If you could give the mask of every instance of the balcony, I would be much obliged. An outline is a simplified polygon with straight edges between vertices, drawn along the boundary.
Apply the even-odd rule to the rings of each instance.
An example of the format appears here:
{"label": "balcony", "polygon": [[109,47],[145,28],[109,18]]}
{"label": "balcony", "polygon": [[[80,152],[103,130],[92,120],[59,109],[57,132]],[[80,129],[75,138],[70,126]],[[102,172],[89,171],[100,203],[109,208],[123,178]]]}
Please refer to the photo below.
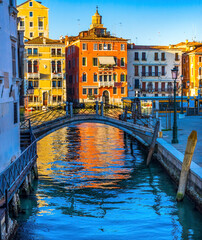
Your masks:
{"label": "balcony", "polygon": [[27,73],[27,78],[30,79],[39,79],[40,77],[40,73],[39,72],[37,73]]}
{"label": "balcony", "polygon": [[51,73],[51,79],[62,79],[63,77],[63,73]]}
{"label": "balcony", "polygon": [[43,26],[39,26],[38,29],[39,30],[44,30],[44,27]]}
{"label": "balcony", "polygon": [[153,88],[147,88],[145,89],[146,88],[142,89],[142,92],[147,92],[152,93],[157,92],[161,93],[162,92],[172,93],[173,92],[173,88],[157,88],[159,89]]}
{"label": "balcony", "polygon": [[114,87],[114,81],[105,81],[103,82],[99,82],[99,87]]}
{"label": "balcony", "polygon": [[[142,72],[141,75],[143,77],[160,77],[162,73],[160,72]],[[162,76],[166,76],[164,75],[166,74],[162,75]]]}
{"label": "balcony", "polygon": [[25,26],[21,26],[20,25],[19,30],[25,30]]}

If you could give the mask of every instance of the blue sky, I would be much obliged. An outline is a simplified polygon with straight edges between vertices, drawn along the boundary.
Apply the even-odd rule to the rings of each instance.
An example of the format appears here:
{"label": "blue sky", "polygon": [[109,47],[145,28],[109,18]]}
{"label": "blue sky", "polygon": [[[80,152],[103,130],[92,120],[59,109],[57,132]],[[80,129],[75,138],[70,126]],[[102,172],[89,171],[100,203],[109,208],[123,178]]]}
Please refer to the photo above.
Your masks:
{"label": "blue sky", "polygon": [[[91,18],[96,9],[97,4],[99,7],[99,12],[102,16],[104,25],[114,35],[128,39],[137,44],[154,45],[165,45],[177,43],[186,40],[184,39],[202,41],[202,0],[172,0],[168,1],[152,0],[107,0],[94,0],[90,1],[86,0],[41,0],[43,5],[47,6],[49,9],[49,17],[50,23],[49,27],[50,31],[50,38],[58,39],[60,35],[77,35],[79,31],[88,30],[91,22]],[[25,1],[17,0],[18,5],[19,4]]]}

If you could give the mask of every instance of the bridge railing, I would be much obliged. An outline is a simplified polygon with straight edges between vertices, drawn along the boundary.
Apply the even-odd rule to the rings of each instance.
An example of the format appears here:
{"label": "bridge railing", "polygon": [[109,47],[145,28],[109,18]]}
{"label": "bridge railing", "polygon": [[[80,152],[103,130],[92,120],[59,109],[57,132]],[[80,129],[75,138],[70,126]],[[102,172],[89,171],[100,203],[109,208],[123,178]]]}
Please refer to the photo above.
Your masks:
{"label": "bridge railing", "polygon": [[37,141],[35,140],[36,141],[32,142],[30,146],[24,150],[20,156],[13,162],[1,173],[0,174],[0,200],[5,194],[6,190],[10,190],[21,176],[23,171],[25,171],[26,167],[34,160],[37,158]]}

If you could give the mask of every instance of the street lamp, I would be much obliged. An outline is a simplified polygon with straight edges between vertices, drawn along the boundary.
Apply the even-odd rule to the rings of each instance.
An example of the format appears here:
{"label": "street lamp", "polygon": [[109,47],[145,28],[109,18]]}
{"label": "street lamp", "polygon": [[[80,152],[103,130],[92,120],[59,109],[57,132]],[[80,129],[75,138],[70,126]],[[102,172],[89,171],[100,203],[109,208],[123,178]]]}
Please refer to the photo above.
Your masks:
{"label": "street lamp", "polygon": [[184,114],[183,109],[183,80],[184,76],[182,74],[181,76],[181,110],[180,114]]}
{"label": "street lamp", "polygon": [[173,131],[173,136],[172,143],[175,144],[173,143],[178,143],[177,134],[177,114],[176,99],[176,81],[178,74],[178,68],[175,66],[171,71],[172,75],[172,79],[174,79],[174,116]]}

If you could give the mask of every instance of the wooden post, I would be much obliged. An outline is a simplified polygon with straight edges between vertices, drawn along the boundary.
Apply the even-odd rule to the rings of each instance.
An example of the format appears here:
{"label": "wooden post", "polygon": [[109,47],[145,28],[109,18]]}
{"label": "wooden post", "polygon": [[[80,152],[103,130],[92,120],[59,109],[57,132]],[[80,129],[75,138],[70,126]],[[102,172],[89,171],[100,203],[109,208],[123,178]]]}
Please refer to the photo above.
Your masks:
{"label": "wooden post", "polygon": [[8,233],[8,231],[9,225],[8,227],[9,223],[9,216],[8,218],[9,210],[8,195],[8,191],[6,188],[5,193],[5,207],[6,205],[5,210],[5,221],[6,229],[6,233]]}
{"label": "wooden post", "polygon": [[147,159],[147,166],[150,164],[152,156],[154,151],[156,140],[158,136],[158,134],[160,123],[158,120],[155,126],[154,133],[152,139],[152,141],[150,146],[149,153]]}
{"label": "wooden post", "polygon": [[192,131],[188,138],[186,149],[182,166],[182,170],[181,171],[179,185],[177,194],[176,199],[177,201],[181,201],[183,200],[186,189],[186,185],[189,171],[191,163],[195,148],[197,141],[197,133],[196,131]]}

